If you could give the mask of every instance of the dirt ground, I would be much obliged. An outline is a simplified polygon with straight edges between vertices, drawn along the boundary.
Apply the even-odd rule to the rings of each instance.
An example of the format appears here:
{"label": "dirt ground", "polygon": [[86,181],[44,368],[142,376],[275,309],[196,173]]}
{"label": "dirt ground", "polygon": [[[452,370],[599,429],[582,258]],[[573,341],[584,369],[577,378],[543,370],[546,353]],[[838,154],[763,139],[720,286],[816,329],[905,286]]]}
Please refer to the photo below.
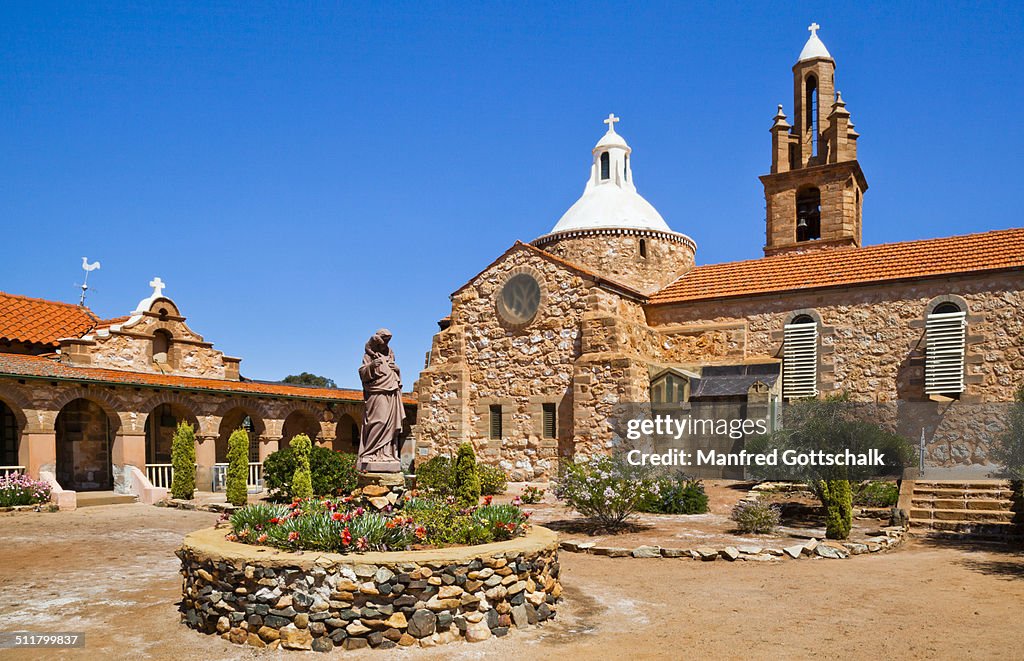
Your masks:
{"label": "dirt ground", "polygon": [[[653,545],[670,548],[692,549],[704,546],[719,548],[726,546],[758,546],[780,548],[812,538],[823,539],[825,534],[824,517],[818,513],[819,503],[809,494],[792,493],[760,494],[761,501],[785,506],[781,526],[771,535],[739,534],[729,516],[734,506],[743,498],[749,496],[752,483],[721,480],[704,480],[704,487],[709,499],[709,513],[698,515],[674,516],[642,513],[634,516],[628,530],[612,534],[594,530],[592,525],[572,510],[557,501],[551,493],[546,493],[542,504],[524,505],[523,509],[530,512],[533,521],[558,531],[565,540],[592,542],[600,546],[632,548],[643,545]],[[853,520],[850,541],[858,541],[884,534],[878,529],[888,524],[888,516],[880,519],[877,514],[871,517],[858,517]],[[514,485],[509,493],[521,493],[521,485]],[[498,500],[510,500],[512,496],[503,496]]]}
{"label": "dirt ground", "polygon": [[[357,659],[614,658],[667,659],[690,658],[938,658],[961,659],[1020,658],[1024,649],[1024,553],[999,548],[914,542],[896,552],[832,561],[790,561],[775,563],[702,563],[688,560],[611,558],[565,553],[561,557],[566,598],[556,620],[540,628],[477,644],[460,643],[432,649],[350,652],[336,651],[330,656]],[[217,515],[135,504],[84,508],[73,513],[0,515],[0,631],[85,631],[87,647],[79,650],[1,651],[3,659],[296,659],[295,653],[258,651],[194,632],[180,625],[175,603],[181,595],[178,562],[173,552],[186,532],[213,524]]]}

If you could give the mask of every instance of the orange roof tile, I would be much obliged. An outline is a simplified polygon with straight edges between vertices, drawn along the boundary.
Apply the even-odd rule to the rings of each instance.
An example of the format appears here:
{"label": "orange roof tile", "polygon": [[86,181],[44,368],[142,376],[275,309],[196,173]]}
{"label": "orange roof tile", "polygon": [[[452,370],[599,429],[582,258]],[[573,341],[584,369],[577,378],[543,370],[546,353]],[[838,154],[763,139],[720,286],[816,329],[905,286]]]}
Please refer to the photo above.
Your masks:
{"label": "orange roof tile", "polygon": [[[258,396],[282,397],[334,401],[363,402],[363,394],[361,390],[331,388],[251,381],[238,381],[133,372],[87,367],[77,367],[65,365],[54,359],[41,356],[0,353],[0,375],[121,385],[219,392],[242,393]],[[416,400],[409,394],[403,394],[403,403],[415,404]]]}
{"label": "orange roof tile", "polygon": [[97,318],[88,308],[76,305],[8,294],[0,292],[0,339],[11,341],[45,345],[56,347],[59,339],[67,337],[81,337],[97,323]]}
{"label": "orange roof tile", "polygon": [[1024,268],[1024,227],[959,236],[843,249],[839,248],[777,255],[753,260],[698,266],[650,297],[650,304],[665,304],[803,290],[857,285],[988,271]]}

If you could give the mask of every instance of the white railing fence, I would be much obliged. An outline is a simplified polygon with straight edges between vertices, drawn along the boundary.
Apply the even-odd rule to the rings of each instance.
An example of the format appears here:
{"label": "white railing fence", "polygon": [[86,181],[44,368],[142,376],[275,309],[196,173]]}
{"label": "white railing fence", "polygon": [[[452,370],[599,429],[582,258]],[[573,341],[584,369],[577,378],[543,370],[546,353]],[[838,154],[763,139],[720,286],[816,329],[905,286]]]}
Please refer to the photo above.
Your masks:
{"label": "white railing fence", "polygon": [[146,474],[147,478],[154,487],[165,488],[170,489],[173,479],[173,464],[146,464]]}
{"label": "white railing fence", "polygon": [[5,477],[9,475],[17,473],[20,474],[25,474],[25,466],[0,466],[0,477]]}
{"label": "white railing fence", "polygon": [[[248,469],[247,485],[249,492],[259,493],[263,491],[263,468],[261,462],[249,462]],[[226,491],[226,478],[228,463],[218,463],[213,466],[212,491],[217,492]]]}

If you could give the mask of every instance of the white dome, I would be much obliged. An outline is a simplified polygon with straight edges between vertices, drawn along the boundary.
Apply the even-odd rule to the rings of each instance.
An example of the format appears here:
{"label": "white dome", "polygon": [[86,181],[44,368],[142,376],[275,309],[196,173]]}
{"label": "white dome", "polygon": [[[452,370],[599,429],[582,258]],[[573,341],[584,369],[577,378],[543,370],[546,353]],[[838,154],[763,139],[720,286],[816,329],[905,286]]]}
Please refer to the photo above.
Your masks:
{"label": "white dome", "polygon": [[594,148],[591,174],[583,194],[564,214],[549,234],[571,231],[612,228],[666,232],[673,233],[664,219],[650,203],[637,193],[634,183],[630,158],[631,150],[624,138],[614,130],[614,123],[619,120],[611,114],[605,122],[610,128]]}
{"label": "white dome", "polygon": [[817,30],[821,28],[818,24],[813,23],[808,28],[811,33],[798,58],[798,62],[818,58],[825,58],[832,59],[832,57],[823,43],[817,35]]}
{"label": "white dome", "polygon": [[588,188],[581,197],[561,218],[551,231],[553,233],[574,230],[606,228],[625,228],[671,232],[670,228],[658,212],[650,203],[637,193],[609,183]]}

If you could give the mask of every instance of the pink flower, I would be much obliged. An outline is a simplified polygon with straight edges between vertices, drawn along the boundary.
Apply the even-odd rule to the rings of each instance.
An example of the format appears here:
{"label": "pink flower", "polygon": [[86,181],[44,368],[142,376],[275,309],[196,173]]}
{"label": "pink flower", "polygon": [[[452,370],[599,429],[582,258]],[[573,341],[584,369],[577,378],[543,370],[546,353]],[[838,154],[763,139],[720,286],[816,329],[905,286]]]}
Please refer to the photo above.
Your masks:
{"label": "pink flower", "polygon": [[288,535],[288,541],[290,542],[294,542],[298,540],[299,538],[299,533],[296,531],[291,531]]}

